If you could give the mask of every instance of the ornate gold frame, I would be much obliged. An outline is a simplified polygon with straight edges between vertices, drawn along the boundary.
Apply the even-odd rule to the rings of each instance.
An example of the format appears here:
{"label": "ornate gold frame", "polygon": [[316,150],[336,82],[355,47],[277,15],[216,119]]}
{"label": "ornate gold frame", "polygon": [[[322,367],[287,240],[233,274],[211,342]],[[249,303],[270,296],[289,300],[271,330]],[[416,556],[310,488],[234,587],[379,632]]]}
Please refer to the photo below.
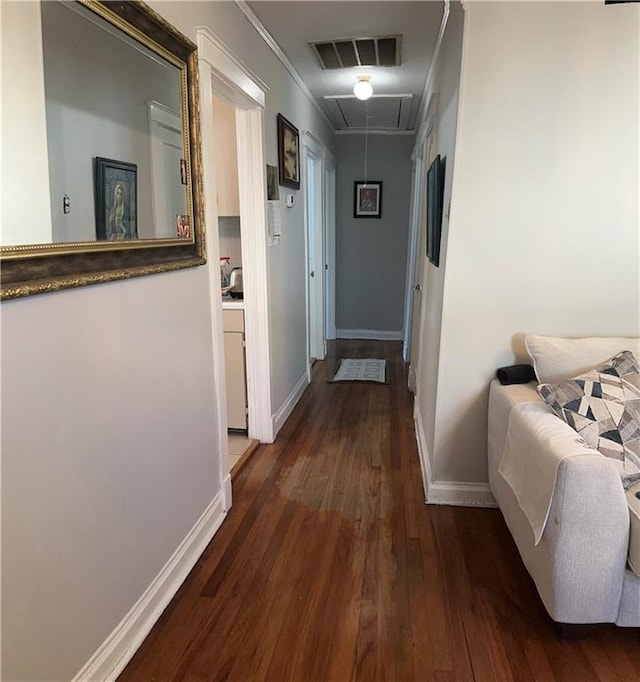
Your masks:
{"label": "ornate gold frame", "polygon": [[83,5],[96,13],[178,67],[181,75],[185,155],[190,192],[188,206],[193,226],[193,237],[189,239],[172,238],[139,240],[121,243],[87,242],[10,246],[0,248],[0,296],[2,300],[186,268],[205,264],[205,235],[197,51],[196,45],[140,0],[118,1],[77,0]]}

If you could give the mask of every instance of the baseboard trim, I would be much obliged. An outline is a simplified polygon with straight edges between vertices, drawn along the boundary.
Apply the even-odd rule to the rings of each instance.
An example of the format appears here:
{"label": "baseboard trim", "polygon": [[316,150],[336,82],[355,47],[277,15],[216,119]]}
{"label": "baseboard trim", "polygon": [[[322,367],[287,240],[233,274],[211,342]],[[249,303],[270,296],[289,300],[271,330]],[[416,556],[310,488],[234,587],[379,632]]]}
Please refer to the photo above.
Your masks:
{"label": "baseboard trim", "polygon": [[367,329],[336,329],[336,338],[341,339],[354,339],[377,340],[403,340],[402,331],[375,330]]}
{"label": "baseboard trim", "polygon": [[223,489],[216,496],[155,578],[137,602],[73,679],[72,682],[113,682],[131,659],[182,584],[225,518],[225,494]]}
{"label": "baseboard trim", "polygon": [[421,412],[418,407],[418,401],[414,398],[414,405],[413,414],[416,438],[423,481],[423,489],[426,502],[428,495],[428,486],[432,479],[430,462],[429,458]]}
{"label": "baseboard trim", "polygon": [[309,380],[308,371],[305,371],[296,384],[289,395],[273,417],[273,432],[274,438],[290,415],[302,395],[309,384]]}
{"label": "baseboard trim", "polygon": [[481,483],[440,481],[434,481],[427,447],[422,416],[416,399],[414,405],[414,420],[419,456],[423,478],[423,486],[426,504],[431,505],[446,505],[491,508],[498,507],[488,484]]}
{"label": "baseboard trim", "polygon": [[446,505],[472,507],[494,508],[498,506],[491,492],[488,484],[464,482],[432,481],[428,488],[426,504],[431,505]]}

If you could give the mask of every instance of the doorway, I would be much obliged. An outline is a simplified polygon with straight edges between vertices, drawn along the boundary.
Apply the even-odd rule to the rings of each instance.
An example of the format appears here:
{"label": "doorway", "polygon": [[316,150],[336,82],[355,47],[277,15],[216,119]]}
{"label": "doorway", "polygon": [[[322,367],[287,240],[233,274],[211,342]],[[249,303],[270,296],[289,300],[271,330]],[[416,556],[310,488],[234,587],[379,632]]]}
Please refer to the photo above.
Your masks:
{"label": "doorway", "polygon": [[306,131],[303,136],[304,162],[304,188],[307,268],[307,307],[308,329],[307,372],[310,380],[310,365],[313,360],[324,360],[326,353],[325,320],[325,282],[324,229],[323,216],[324,212],[323,181],[323,146]]}
{"label": "doorway", "polygon": [[225,510],[231,507],[231,481],[229,461],[228,424],[226,401],[226,382],[219,253],[217,182],[212,150],[215,138],[213,98],[216,94],[235,107],[238,173],[239,214],[243,227],[241,244],[243,272],[245,350],[249,438],[268,443],[274,440],[271,395],[269,317],[266,239],[266,174],[263,154],[264,114],[266,86],[249,70],[206,28],[198,28],[196,32],[199,55],[202,124],[203,132],[203,176],[208,189],[205,195],[208,237],[206,241],[208,278],[210,290],[213,349],[215,418],[218,436],[219,472],[225,496]]}
{"label": "doorway", "polygon": [[336,339],[335,308],[335,302],[336,280],[335,275],[336,231],[336,162],[334,156],[325,149],[324,154],[324,252],[325,259],[324,270],[325,314],[325,339]]}

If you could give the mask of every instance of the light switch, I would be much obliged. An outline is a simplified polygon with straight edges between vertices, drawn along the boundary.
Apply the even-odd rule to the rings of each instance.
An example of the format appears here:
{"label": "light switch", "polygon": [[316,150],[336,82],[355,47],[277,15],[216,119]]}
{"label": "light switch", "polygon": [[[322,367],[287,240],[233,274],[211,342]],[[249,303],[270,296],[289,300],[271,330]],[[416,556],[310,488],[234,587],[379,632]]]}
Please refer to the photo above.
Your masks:
{"label": "light switch", "polygon": [[70,212],[70,200],[69,196],[65,194],[63,198],[63,213],[65,214],[69,214]]}

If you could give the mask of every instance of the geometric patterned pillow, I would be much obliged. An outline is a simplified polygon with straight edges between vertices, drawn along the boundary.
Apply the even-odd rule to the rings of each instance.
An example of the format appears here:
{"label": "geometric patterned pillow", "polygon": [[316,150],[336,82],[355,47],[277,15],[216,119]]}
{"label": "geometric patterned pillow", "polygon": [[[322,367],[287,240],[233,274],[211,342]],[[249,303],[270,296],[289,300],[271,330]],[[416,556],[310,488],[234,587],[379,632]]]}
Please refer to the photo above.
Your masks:
{"label": "geometric patterned pillow", "polygon": [[620,353],[604,364],[574,378],[554,384],[542,384],[537,387],[538,393],[555,414],[576,430],[586,443],[604,455],[621,461],[623,479],[627,484],[639,478],[640,466],[640,366],[630,350]]}

